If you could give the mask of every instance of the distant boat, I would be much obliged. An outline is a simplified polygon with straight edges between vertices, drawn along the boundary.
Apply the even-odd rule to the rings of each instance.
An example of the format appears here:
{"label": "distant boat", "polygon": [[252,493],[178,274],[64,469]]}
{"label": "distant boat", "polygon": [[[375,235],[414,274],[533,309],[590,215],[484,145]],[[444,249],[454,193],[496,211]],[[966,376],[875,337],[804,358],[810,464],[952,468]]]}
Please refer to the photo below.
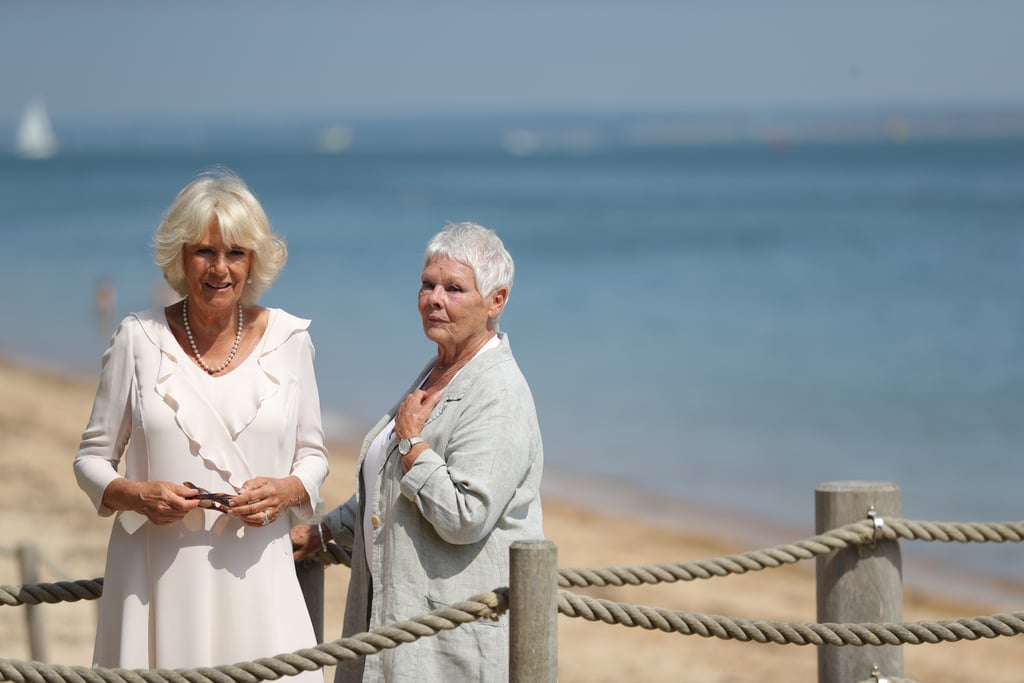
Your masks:
{"label": "distant boat", "polygon": [[17,131],[15,143],[16,151],[21,157],[29,159],[45,159],[53,157],[57,153],[58,142],[50,121],[45,104],[40,100],[33,100],[26,107]]}
{"label": "distant boat", "polygon": [[334,125],[323,129],[320,133],[315,144],[316,151],[322,154],[326,154],[333,155],[345,153],[351,146],[354,139],[354,131],[350,126],[344,125]]}

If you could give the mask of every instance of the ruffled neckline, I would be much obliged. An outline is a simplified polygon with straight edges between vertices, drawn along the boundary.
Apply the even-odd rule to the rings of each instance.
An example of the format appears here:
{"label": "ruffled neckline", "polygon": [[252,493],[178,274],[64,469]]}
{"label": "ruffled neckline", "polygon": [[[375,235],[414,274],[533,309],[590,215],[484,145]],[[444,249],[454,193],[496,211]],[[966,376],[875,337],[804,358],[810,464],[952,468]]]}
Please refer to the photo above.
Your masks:
{"label": "ruffled neckline", "polygon": [[266,330],[253,352],[255,359],[245,358],[244,364],[254,359],[258,366],[255,391],[239,393],[238,399],[245,405],[234,406],[232,424],[226,424],[201,391],[199,383],[188,379],[182,364],[191,362],[187,353],[179,344],[170,329],[163,308],[134,314],[147,338],[161,353],[153,390],[174,412],[176,423],[189,440],[191,453],[220,472],[237,491],[246,480],[255,476],[247,460],[237,444],[237,438],[256,417],[262,405],[279,391],[284,368],[279,367],[274,352],[295,335],[308,329],[311,321],[296,317],[280,309],[268,308],[269,316]]}

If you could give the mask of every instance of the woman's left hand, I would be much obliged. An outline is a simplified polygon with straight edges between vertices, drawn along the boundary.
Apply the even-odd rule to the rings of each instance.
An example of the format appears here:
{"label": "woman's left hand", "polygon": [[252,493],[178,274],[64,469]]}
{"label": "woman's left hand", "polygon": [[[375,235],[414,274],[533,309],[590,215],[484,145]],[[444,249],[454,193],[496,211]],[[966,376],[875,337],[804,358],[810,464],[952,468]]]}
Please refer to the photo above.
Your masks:
{"label": "woman's left hand", "polygon": [[277,520],[288,508],[301,504],[308,497],[305,488],[297,477],[291,476],[284,478],[275,478],[259,477],[246,481],[239,492],[230,502],[229,514],[238,517],[248,526],[265,526]]}

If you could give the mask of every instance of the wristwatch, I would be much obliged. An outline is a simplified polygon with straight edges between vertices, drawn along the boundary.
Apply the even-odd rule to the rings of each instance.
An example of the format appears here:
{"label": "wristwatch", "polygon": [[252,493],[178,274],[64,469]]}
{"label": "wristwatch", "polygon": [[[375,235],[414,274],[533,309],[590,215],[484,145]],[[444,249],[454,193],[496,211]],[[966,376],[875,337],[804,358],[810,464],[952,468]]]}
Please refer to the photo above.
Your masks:
{"label": "wristwatch", "polygon": [[399,439],[398,450],[401,456],[407,455],[411,450],[413,446],[421,443],[425,443],[425,439],[419,436],[413,436],[415,437]]}

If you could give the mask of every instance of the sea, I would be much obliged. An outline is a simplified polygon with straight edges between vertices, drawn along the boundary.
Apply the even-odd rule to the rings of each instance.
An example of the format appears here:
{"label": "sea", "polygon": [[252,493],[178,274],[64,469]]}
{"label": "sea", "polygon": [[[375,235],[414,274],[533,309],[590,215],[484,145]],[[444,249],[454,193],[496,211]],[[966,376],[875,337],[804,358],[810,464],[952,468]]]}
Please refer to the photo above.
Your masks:
{"label": "sea", "polygon": [[[290,249],[287,265],[262,302],[311,319],[319,389],[329,436],[356,441],[401,394],[434,351],[423,335],[415,305],[424,245],[448,221],[471,220],[497,230],[516,262],[515,282],[501,323],[534,394],[545,445],[547,487],[600,508],[700,527],[702,510],[734,521],[733,535],[770,525],[751,549],[791,542],[814,534],[815,486],[836,481],[882,481],[899,485],[903,517],[932,522],[1024,521],[1024,305],[1024,137],[813,140],[700,140],[666,144],[572,129],[557,139],[519,130],[500,136],[471,125],[396,121],[341,131],[341,145],[316,147],[312,135],[242,127],[185,136],[134,133],[137,144],[104,144],[114,132],[82,130],[50,160],[28,160],[0,152],[0,232],[4,256],[0,276],[0,355],[94,377],[116,320],[167,296],[151,254],[150,236],[179,189],[204,170],[222,164],[247,180]],[[942,569],[976,573],[994,585],[1019,580],[1024,548],[1017,543],[971,545],[907,542],[903,557]],[[100,286],[113,287],[113,314],[99,315],[95,297]]]}

